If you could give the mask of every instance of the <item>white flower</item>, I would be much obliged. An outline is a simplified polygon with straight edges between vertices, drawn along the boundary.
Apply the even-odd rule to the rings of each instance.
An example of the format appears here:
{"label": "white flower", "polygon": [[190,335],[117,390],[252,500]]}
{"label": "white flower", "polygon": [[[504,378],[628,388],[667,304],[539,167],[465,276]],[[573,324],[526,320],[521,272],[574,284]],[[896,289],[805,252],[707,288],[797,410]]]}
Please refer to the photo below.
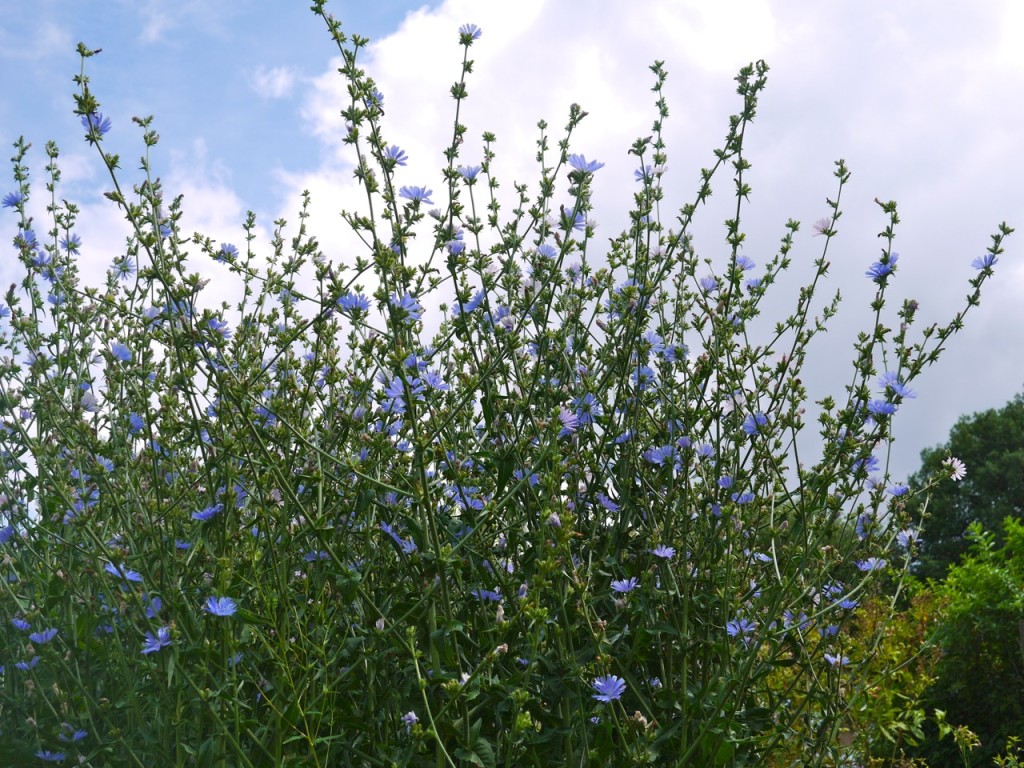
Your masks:
{"label": "white flower", "polygon": [[966,466],[961,460],[955,457],[949,457],[943,461],[943,465],[949,470],[951,479],[954,481],[959,481],[963,479],[966,473]]}

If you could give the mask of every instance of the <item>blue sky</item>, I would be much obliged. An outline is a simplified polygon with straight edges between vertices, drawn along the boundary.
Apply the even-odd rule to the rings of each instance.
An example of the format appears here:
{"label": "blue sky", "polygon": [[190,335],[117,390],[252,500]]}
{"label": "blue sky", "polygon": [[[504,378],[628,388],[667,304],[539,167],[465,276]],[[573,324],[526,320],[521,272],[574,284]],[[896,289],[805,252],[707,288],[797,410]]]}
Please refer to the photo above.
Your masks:
{"label": "blue sky", "polygon": [[[140,152],[131,116],[154,115],[164,150],[179,156],[200,153],[210,160],[210,172],[221,174],[244,194],[250,207],[267,210],[282,203],[273,178],[273,169],[316,167],[319,146],[295,115],[301,105],[304,80],[320,75],[337,50],[320,19],[308,10],[308,2],[268,4],[254,0],[164,2],[125,0],[92,5],[69,0],[46,0],[36,3],[20,3],[4,10],[4,25],[0,27],[0,66],[5,86],[0,96],[0,113],[9,116],[0,126],[0,139],[6,147],[21,133],[40,149],[52,138],[64,151],[77,155],[85,150],[78,120],[73,114],[74,75],[79,71],[78,41],[103,52],[89,60],[87,73],[104,112],[122,129],[112,146],[133,164]],[[432,7],[429,1],[376,0],[331,4],[346,29],[374,39],[393,32],[409,12]]]}
{"label": "blue sky", "polygon": [[[556,141],[570,104],[578,101],[589,113],[570,150],[607,163],[594,182],[599,243],[621,230],[633,188],[630,143],[651,131],[650,64],[656,58],[666,61],[670,112],[668,200],[674,208],[688,199],[737,105],[732,78],[741,64],[764,57],[773,69],[748,145],[753,190],[747,221],[746,253],[762,266],[771,257],[789,217],[805,222],[794,250],[794,272],[804,274],[821,246],[810,225],[826,213],[824,197],[834,195],[833,160],[844,157],[853,173],[833,250],[830,290],[841,289],[845,302],[829,333],[815,344],[805,378],[813,397],[839,391],[849,379],[852,341],[868,320],[872,286],[863,273],[880,253],[876,235],[885,224],[873,199],[898,200],[903,222],[898,231],[899,272],[892,288],[893,311],[904,297],[921,301],[920,325],[945,320],[963,303],[973,259],[981,254],[1000,220],[1024,227],[1024,155],[1019,127],[1024,121],[1024,6],[1009,0],[941,7],[928,0],[798,3],[775,0],[516,0],[449,0],[421,3],[379,0],[328,4],[347,29],[375,39],[363,62],[386,96],[386,135],[411,155],[399,184],[439,187],[440,150],[451,130],[450,85],[458,75],[457,27],[473,21],[485,31],[474,46],[464,163],[479,162],[482,131],[498,133],[496,170],[508,191],[513,180],[533,182],[536,122],[546,118]],[[310,189],[314,203],[309,224],[331,258],[349,256],[356,247],[338,212],[360,206],[339,112],[346,100],[333,44],[306,2],[123,0],[89,4],[70,0],[43,1],[6,8],[0,32],[0,140],[7,148],[20,133],[34,143],[33,178],[43,176],[42,147],[49,138],[61,144],[66,197],[82,204],[83,261],[102,271],[125,241],[115,210],[101,195],[108,185],[72,111],[78,40],[104,50],[87,65],[93,89],[114,124],[104,149],[120,153],[127,178],[134,179],[142,142],[130,116],[154,114],[161,139],[153,164],[170,194],[185,194],[185,227],[224,242],[239,242],[246,209],[258,213],[264,244],[277,217],[294,222],[301,191]],[[898,477],[915,469],[920,449],[943,441],[959,415],[1004,404],[1024,387],[1024,301],[1024,231],[1010,239],[996,279],[943,360],[913,386],[920,395],[900,412],[893,470]],[[724,255],[722,220],[729,215],[728,187],[723,187],[694,230],[697,247],[716,264]],[[776,316],[793,304],[797,282],[780,284]],[[15,280],[13,266],[0,261],[0,285]],[[4,211],[0,229],[12,238],[17,224]]]}

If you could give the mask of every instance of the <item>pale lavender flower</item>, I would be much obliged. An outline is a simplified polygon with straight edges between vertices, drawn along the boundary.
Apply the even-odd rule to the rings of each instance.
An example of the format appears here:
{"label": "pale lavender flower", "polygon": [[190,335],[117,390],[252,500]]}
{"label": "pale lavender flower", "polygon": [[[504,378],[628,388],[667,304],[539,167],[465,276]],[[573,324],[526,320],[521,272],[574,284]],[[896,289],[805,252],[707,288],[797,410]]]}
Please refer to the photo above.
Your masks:
{"label": "pale lavender flower", "polygon": [[414,711],[410,711],[405,714],[401,717],[402,723],[405,725],[407,733],[411,730],[412,726],[418,722],[419,718]]}
{"label": "pale lavender flower", "polygon": [[832,222],[830,218],[822,218],[817,220],[812,227],[814,236],[829,234],[830,232]]}
{"label": "pale lavender flower", "polygon": [[673,547],[664,545],[660,545],[655,548],[648,551],[653,555],[663,559],[670,559],[674,557],[677,551]]}

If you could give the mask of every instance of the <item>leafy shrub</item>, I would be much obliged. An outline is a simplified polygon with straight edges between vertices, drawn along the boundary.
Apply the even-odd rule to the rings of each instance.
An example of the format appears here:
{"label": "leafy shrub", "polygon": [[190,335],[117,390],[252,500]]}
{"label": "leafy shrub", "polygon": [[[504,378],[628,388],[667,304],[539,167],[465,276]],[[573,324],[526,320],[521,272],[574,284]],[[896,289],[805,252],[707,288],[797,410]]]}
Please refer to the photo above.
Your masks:
{"label": "leafy shrub", "polygon": [[[25,277],[7,293],[0,384],[3,401],[3,676],[0,691],[0,758],[12,764],[67,759],[106,765],[733,765],[762,762],[799,744],[802,765],[841,759],[842,686],[859,683],[867,661],[848,657],[850,619],[858,599],[905,561],[894,551],[905,488],[875,475],[907,384],[935,359],[966,313],[910,342],[917,303],[904,303],[895,334],[885,324],[886,290],[897,268],[895,203],[884,202],[883,254],[867,271],[877,290],[844,394],[818,401],[821,456],[811,465],[797,460],[808,395],[799,378],[811,342],[838,308],[838,294],[812,316],[850,172],[841,160],[829,217],[815,225],[823,246],[792,315],[760,326],[760,301],[790,263],[800,224],[787,221],[778,251],[761,269],[742,250],[741,216],[751,191],[743,145],[768,73],[760,61],[737,76],[741,109],[674,225],[664,209],[664,66],[654,64],[657,114],[650,137],[635,141],[637,191],[630,227],[598,254],[589,196],[601,164],[569,151],[573,132],[586,113],[575,104],[556,151],[540,123],[538,191],[516,184],[514,208],[505,215],[493,173],[494,137],[486,133],[480,165],[460,164],[465,130],[458,121],[478,28],[462,27],[463,71],[454,88],[456,120],[440,195],[400,177],[405,153],[385,139],[381,95],[356,61],[366,40],[349,38],[317,2],[342,55],[351,98],[343,113],[367,198],[364,211],[344,214],[366,247],[349,265],[327,255],[305,226],[305,207],[293,232],[278,221],[268,252],[257,249],[253,215],[242,248],[179,231],[183,200],[166,196],[149,156],[158,139],[150,118],[137,119],[146,149],[140,179],[127,187],[103,142],[117,122],[104,116],[83,72],[77,110],[112,177],[108,197],[123,210],[133,235],[97,288],[77,268],[77,208],[59,196],[58,148],[48,146],[48,232],[37,236],[26,206],[33,193],[22,139],[13,158],[17,189],[3,200],[20,217],[14,244]],[[736,204],[721,259],[698,255],[688,230],[720,173],[731,171]],[[213,260],[244,287],[237,307],[211,302],[191,263]],[[971,283],[967,306],[975,305],[1010,229],[1002,224]],[[788,689],[772,683],[779,668],[788,668]]]}

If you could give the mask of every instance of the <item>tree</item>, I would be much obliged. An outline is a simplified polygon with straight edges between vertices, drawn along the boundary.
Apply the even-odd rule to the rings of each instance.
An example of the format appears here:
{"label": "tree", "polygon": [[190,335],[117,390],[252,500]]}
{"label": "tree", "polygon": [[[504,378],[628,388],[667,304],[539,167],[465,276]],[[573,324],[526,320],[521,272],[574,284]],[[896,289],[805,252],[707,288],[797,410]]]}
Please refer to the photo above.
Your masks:
{"label": "tree", "polygon": [[917,494],[908,506],[915,520],[922,523],[920,555],[915,571],[922,578],[943,579],[950,567],[959,562],[971,544],[965,534],[972,523],[980,523],[983,529],[994,533],[997,545],[1004,541],[1003,518],[1021,518],[1024,514],[1024,392],[998,410],[992,409],[961,418],[951,430],[949,441],[944,445],[922,451],[922,466],[909,483],[914,491],[925,488],[936,475],[949,472],[942,464],[950,455],[959,459],[967,466],[967,474],[960,483],[938,483],[926,494]]}
{"label": "tree", "polygon": [[[1024,623],[1024,523],[1008,517],[1002,524],[1004,544],[997,548],[994,533],[982,531],[980,523],[972,524],[967,535],[970,548],[962,562],[951,567],[944,583],[933,585],[943,609],[937,628],[936,639],[941,649],[936,678],[926,697],[926,705],[930,711],[940,710],[949,723],[967,727],[979,738],[979,745],[969,754],[973,765],[990,765],[993,757],[1008,746],[1008,737],[1024,733],[1024,649],[1021,634]],[[951,765],[957,760],[958,749],[951,739],[939,739],[934,724],[928,724],[920,752],[931,765]]]}

